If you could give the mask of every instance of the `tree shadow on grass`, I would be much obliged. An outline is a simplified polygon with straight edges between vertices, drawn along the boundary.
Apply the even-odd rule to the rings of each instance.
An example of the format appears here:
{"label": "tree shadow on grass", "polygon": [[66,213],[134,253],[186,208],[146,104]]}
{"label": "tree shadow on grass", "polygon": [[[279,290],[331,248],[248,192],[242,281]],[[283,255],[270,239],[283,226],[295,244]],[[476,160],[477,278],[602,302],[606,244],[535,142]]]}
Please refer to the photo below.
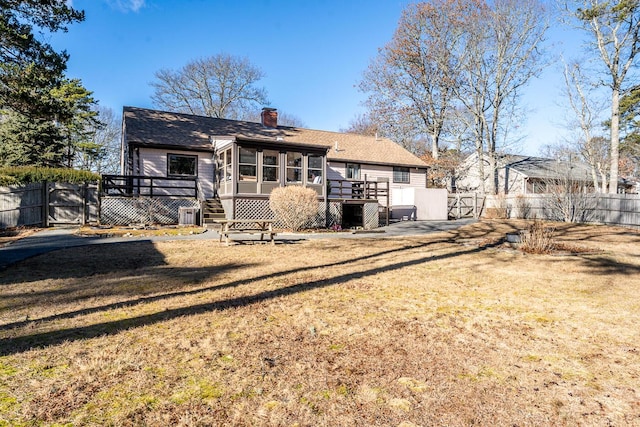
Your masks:
{"label": "tree shadow on grass", "polygon": [[[590,274],[603,276],[614,275],[620,275],[633,276],[640,275],[640,264],[633,264],[619,261],[603,255],[577,255],[578,261],[581,266],[589,271]],[[566,262],[566,259],[558,258],[557,262]]]}
{"label": "tree shadow on grass", "polygon": [[[173,309],[133,318],[30,335],[0,339],[0,355],[16,354],[30,349],[53,345],[66,341],[80,340],[117,333],[124,330],[157,323],[180,317],[253,305],[265,301],[340,284],[350,281],[421,264],[481,252],[492,245],[487,245],[430,256],[424,256],[417,259],[397,262],[392,264],[368,269],[363,271],[340,274],[331,278],[301,283],[251,295],[208,303]],[[272,278],[307,270],[341,265],[345,265],[344,261],[324,265],[304,267],[231,282],[202,289],[150,297],[155,300],[191,294],[208,290],[248,285],[259,280]],[[452,238],[445,238],[440,240],[406,245],[402,247],[354,258],[346,263],[363,261],[389,254],[427,247],[435,243],[450,243]],[[144,298],[120,303],[119,307],[150,301]],[[113,307],[101,307],[94,310],[106,310]],[[38,321],[56,320],[47,318]],[[82,313],[73,314],[69,313],[69,317]]]}
{"label": "tree shadow on grass", "polygon": [[598,224],[566,223],[559,223],[554,226],[554,236],[560,238],[565,238],[569,240],[591,242],[601,242],[608,243],[617,238],[624,238],[627,243],[640,243],[640,234],[637,229],[627,228],[620,226]]}
{"label": "tree shadow on grass", "polygon": [[75,245],[57,250],[53,256],[50,252],[36,254],[8,267],[7,269],[0,271],[0,286],[18,283],[26,283],[39,280],[54,279],[84,278],[96,275],[115,273],[124,270],[136,270],[151,267],[158,267],[167,265],[164,255],[157,250],[153,242],[149,240],[142,241],[120,242],[93,244],[79,246]]}
{"label": "tree shadow on grass", "polygon": [[[439,243],[450,242],[449,238],[426,243],[410,244],[400,247],[350,259],[346,261],[340,261],[319,265],[312,265],[235,281],[223,284],[173,292],[168,292],[120,301],[113,303],[76,310],[45,317],[28,319],[0,325],[0,330],[6,330],[23,327],[35,322],[39,323],[72,318],[78,316],[116,309],[134,306],[138,304],[156,302],[173,298],[194,295],[210,291],[217,291],[249,284],[253,282],[268,279],[274,279],[288,275],[316,269],[334,267],[362,261],[394,253],[423,247]],[[252,268],[258,264],[252,263],[235,264],[231,263],[212,267],[196,268],[170,268],[172,278],[177,275],[183,276],[179,283],[184,287],[184,278],[195,280],[193,276],[203,273],[205,277],[209,279],[224,272],[239,268]],[[38,300],[34,301],[32,306],[36,307],[47,302],[56,294],[69,294],[71,290],[68,287],[62,290],[41,292],[38,296],[28,292],[22,296],[35,298],[39,296],[47,301]],[[98,295],[105,296],[104,291],[100,291],[101,288],[89,288],[89,293],[84,299],[90,299]],[[156,274],[160,278],[163,274],[167,274],[167,269],[150,269],[148,274]],[[117,286],[113,285],[111,292],[115,294]],[[15,297],[20,295],[13,294],[10,296]]]}

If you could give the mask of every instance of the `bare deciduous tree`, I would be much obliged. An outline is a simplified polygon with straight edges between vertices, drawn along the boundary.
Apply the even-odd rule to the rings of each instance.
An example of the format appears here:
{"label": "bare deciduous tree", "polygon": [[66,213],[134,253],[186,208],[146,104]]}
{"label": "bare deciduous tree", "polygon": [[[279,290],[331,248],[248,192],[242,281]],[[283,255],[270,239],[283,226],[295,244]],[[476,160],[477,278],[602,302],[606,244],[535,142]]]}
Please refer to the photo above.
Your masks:
{"label": "bare deciduous tree", "polygon": [[121,122],[120,118],[116,116],[112,109],[104,107],[97,107],[97,122],[86,130],[91,136],[90,140],[86,141],[78,147],[78,152],[75,159],[75,166],[80,169],[92,171],[98,173],[114,174],[119,173],[120,165],[120,144]]}
{"label": "bare deciduous tree", "polygon": [[609,193],[617,193],[619,172],[620,126],[620,98],[625,80],[629,72],[635,63],[635,59],[640,49],[640,2],[636,0],[575,0],[564,3],[565,10],[579,21],[582,28],[590,34],[593,51],[597,53],[605,68],[608,79],[607,85],[611,90],[610,147],[610,174]]}
{"label": "bare deciduous tree", "polygon": [[[278,119],[277,121],[279,126],[301,127],[302,128],[307,126],[304,121],[296,115],[285,112],[278,110]],[[245,110],[239,119],[244,121],[257,122],[257,123],[261,122],[261,109],[252,108]]]}
{"label": "bare deciduous tree", "polygon": [[497,156],[498,148],[509,140],[509,134],[515,122],[514,117],[517,111],[520,91],[531,79],[539,74],[546,65],[542,48],[545,33],[548,27],[545,10],[540,1],[497,0],[491,5],[485,4],[466,20],[469,36],[466,48],[466,57],[462,64],[465,79],[458,88],[459,99],[474,116],[473,128],[476,138],[475,146],[479,156],[483,151],[488,154],[489,166],[494,177],[490,190],[493,194],[497,191]]}
{"label": "bare deciduous tree", "polygon": [[458,58],[454,55],[460,51],[458,45],[463,42],[464,28],[464,9],[468,0],[433,0],[428,2],[411,5],[404,10],[392,41],[380,51],[378,57],[372,61],[359,87],[362,91],[370,93],[367,104],[384,130],[385,125],[405,126],[400,133],[411,133],[414,141],[421,135],[427,135],[430,140],[432,157],[438,159],[439,141],[445,125],[448,111],[453,102],[453,90],[457,82]]}
{"label": "bare deciduous tree", "polygon": [[609,167],[608,142],[596,134],[597,130],[602,127],[600,116],[603,106],[594,90],[595,86],[590,84],[582,71],[579,63],[575,62],[571,64],[565,64],[564,70],[565,88],[565,95],[571,109],[572,113],[567,123],[568,129],[579,129],[579,134],[574,137],[574,143],[577,150],[591,167],[591,171],[594,188],[605,193],[607,188]]}
{"label": "bare deciduous tree", "polygon": [[380,126],[372,120],[370,114],[364,113],[366,114],[360,114],[355,117],[350,121],[348,127],[340,129],[341,132],[352,133],[363,135],[373,136],[380,132]]}
{"label": "bare deciduous tree", "polygon": [[547,218],[559,221],[575,223],[577,222],[582,223],[592,221],[597,203],[598,197],[597,193],[591,192],[586,187],[584,177],[580,178],[570,167],[556,178],[549,178],[544,181],[546,185],[546,194],[543,200],[543,210]]}
{"label": "bare deciduous tree", "polygon": [[[490,3],[485,0],[432,0],[410,6],[405,10],[392,40],[371,63],[359,88],[370,94],[367,102],[370,112],[385,134],[391,138],[383,123],[393,123],[414,141],[419,140],[421,135],[430,138],[432,159],[438,160],[440,144],[447,132],[474,136],[475,148],[479,158],[489,153],[489,165],[495,176],[497,150],[513,139],[512,134],[517,123],[518,101],[522,87],[539,74],[545,65],[542,47],[544,33],[548,27],[545,11],[540,0],[496,0]],[[457,129],[448,122],[463,119],[466,123]],[[493,184],[491,191],[496,192],[498,186]]]}
{"label": "bare deciduous tree", "polygon": [[155,89],[151,99],[157,107],[171,111],[219,118],[240,119],[247,110],[267,104],[266,89],[255,86],[264,75],[262,71],[250,63],[248,59],[225,54],[219,54],[210,57],[191,61],[177,71],[166,69],[162,69],[155,73],[156,80],[150,84]]}

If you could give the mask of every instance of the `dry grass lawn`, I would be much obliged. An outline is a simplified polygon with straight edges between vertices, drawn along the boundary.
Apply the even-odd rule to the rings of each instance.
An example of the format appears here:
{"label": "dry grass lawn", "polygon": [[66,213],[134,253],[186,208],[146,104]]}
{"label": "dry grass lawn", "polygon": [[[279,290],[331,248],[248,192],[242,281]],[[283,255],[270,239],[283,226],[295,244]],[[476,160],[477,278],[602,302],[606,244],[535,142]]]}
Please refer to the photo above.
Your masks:
{"label": "dry grass lawn", "polygon": [[28,236],[40,230],[39,228],[31,227],[17,227],[15,228],[0,230],[0,247],[10,244],[15,241]]}
{"label": "dry grass lawn", "polygon": [[29,259],[0,273],[0,425],[149,426],[183,425],[293,426],[568,425],[640,425],[640,232],[612,227],[557,225],[558,240],[601,252],[571,256],[527,255],[494,244],[521,223],[485,221],[454,231],[413,238],[329,239],[274,245],[221,245],[216,241],[106,244],[65,250]]}

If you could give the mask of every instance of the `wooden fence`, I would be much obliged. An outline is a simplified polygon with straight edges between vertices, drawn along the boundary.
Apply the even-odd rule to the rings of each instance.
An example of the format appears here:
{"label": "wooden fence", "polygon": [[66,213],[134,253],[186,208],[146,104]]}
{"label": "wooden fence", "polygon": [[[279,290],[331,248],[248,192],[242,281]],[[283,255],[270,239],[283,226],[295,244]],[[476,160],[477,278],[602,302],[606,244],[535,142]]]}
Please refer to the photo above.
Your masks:
{"label": "wooden fence", "polygon": [[457,219],[464,218],[479,218],[483,211],[485,196],[478,193],[454,193],[448,195],[448,217]]}
{"label": "wooden fence", "polygon": [[21,226],[39,226],[46,227],[52,225],[79,225],[91,222],[97,222],[99,209],[98,188],[97,184],[76,184],[43,182],[20,186],[0,187],[0,229]]}

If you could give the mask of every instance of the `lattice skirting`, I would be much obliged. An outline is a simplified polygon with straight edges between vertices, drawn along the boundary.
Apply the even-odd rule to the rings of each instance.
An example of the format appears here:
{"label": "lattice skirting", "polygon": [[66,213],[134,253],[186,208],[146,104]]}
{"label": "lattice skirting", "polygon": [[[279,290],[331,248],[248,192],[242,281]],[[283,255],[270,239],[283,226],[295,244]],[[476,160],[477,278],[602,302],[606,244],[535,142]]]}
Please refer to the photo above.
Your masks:
{"label": "lattice skirting", "polygon": [[100,223],[107,225],[150,224],[178,224],[178,208],[200,208],[200,202],[193,198],[173,198],[129,197],[114,197],[106,196],[101,198],[100,219]]}
{"label": "lattice skirting", "polygon": [[[235,199],[235,219],[275,219],[274,227],[279,228],[285,228],[285,225],[276,219],[269,206],[269,200],[265,199]],[[324,203],[318,203],[318,211],[315,217],[310,221],[305,224],[304,228],[324,228],[328,225],[339,223],[333,219],[331,214],[332,210],[331,206],[337,204],[333,203],[329,203],[329,221]],[[338,208],[341,206],[338,202]],[[333,211],[336,211],[334,206]]]}
{"label": "lattice skirting", "polygon": [[364,228],[368,230],[371,229],[377,228],[379,224],[379,206],[377,202],[373,203],[365,203],[363,207],[364,224]]}
{"label": "lattice skirting", "polygon": [[330,201],[328,202],[327,217],[327,227],[331,227],[335,225],[342,225],[342,202],[334,202]]}
{"label": "lattice skirting", "polygon": [[[235,199],[235,219],[276,219],[269,206],[269,201],[266,199]],[[315,217],[305,225],[305,228],[323,228],[342,224],[342,203],[331,201],[327,203],[326,208],[324,203],[318,203],[318,211]],[[364,229],[370,229],[378,228],[379,223],[378,202],[372,202],[370,203],[364,203],[363,209],[364,221]],[[276,220],[274,227],[284,229],[285,225]],[[225,211],[230,212],[226,205]]]}

